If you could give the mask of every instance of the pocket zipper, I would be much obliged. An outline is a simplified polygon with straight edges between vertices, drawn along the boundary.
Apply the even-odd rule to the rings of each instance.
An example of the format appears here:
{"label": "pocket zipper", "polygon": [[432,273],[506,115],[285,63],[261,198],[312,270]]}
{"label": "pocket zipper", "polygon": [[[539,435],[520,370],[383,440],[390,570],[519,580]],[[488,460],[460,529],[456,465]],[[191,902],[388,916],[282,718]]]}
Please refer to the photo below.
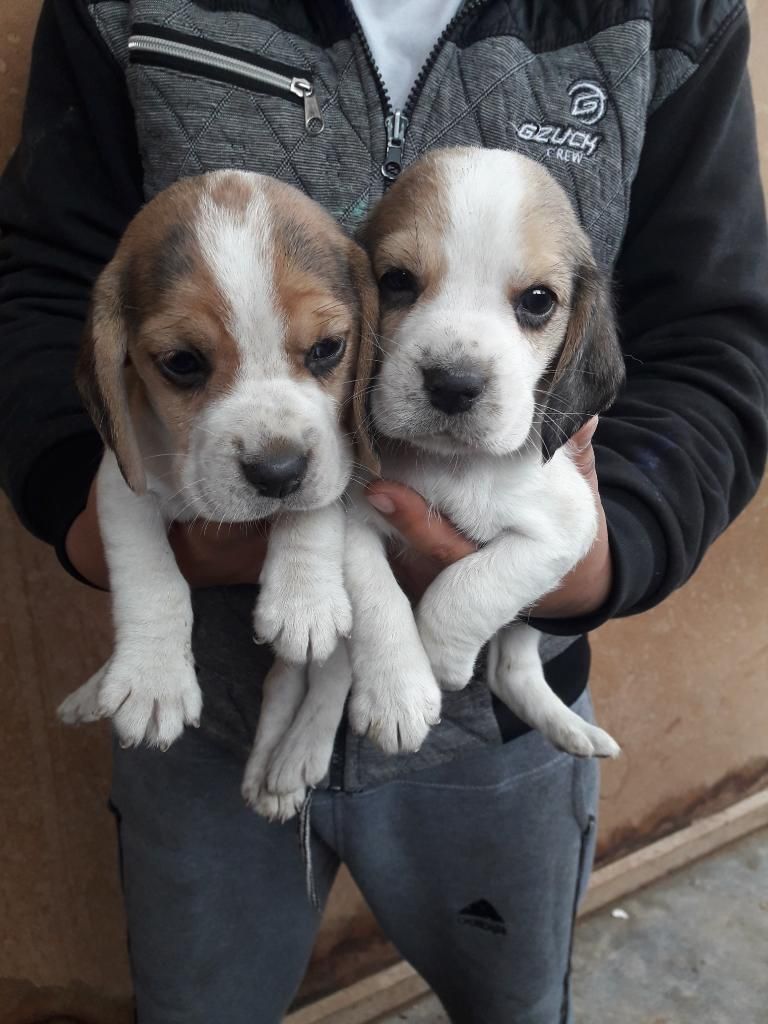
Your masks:
{"label": "pocket zipper", "polygon": [[128,43],[129,54],[165,57],[206,68],[219,70],[286,93],[303,103],[306,132],[312,135],[319,135],[324,130],[324,122],[312,81],[306,77],[285,74],[195,45],[144,34],[135,34],[130,37]]}

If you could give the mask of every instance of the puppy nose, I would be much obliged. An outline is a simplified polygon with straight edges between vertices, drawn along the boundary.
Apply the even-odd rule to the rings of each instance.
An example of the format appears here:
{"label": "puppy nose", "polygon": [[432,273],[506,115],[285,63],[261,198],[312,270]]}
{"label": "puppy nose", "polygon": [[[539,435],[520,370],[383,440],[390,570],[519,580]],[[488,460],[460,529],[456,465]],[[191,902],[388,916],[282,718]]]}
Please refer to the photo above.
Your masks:
{"label": "puppy nose", "polygon": [[486,379],[482,374],[464,369],[448,369],[440,367],[428,367],[422,369],[425,389],[433,406],[449,416],[467,411],[482,393],[486,384]]}
{"label": "puppy nose", "polygon": [[285,498],[299,489],[307,470],[308,459],[305,454],[293,452],[282,452],[262,457],[256,460],[241,460],[241,467],[246,478],[261,495],[274,498]]}

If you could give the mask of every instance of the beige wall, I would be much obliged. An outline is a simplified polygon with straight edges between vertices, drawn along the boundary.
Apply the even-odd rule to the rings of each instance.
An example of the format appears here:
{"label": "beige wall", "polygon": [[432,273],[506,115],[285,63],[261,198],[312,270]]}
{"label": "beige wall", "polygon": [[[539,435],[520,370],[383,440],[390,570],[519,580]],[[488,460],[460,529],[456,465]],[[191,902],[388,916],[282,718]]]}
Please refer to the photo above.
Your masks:
{"label": "beige wall", "polygon": [[[0,945],[0,1024],[6,1024],[22,996],[23,979],[45,987],[80,985],[69,997],[69,1013],[90,1005],[99,1021],[125,1021],[129,989],[111,822],[104,808],[109,774],[107,735],[97,727],[67,732],[53,720],[54,705],[93,669],[109,646],[109,631],[105,598],[73,583],[60,571],[51,553],[23,533],[4,506],[0,511],[0,563],[4,569],[0,597],[0,719],[3,735],[0,747],[0,822],[0,916],[5,941]],[[695,580],[656,611],[635,620],[608,624],[595,638],[594,690],[602,718],[624,745],[624,758],[604,770],[600,851],[606,858],[617,855],[768,782],[768,703],[765,699],[768,659],[766,582],[768,578],[768,486],[748,511],[711,550]],[[392,958],[347,876],[341,877],[325,922],[305,995],[342,983]],[[25,66],[39,0],[3,0],[0,16],[0,160],[4,160],[17,136]],[[768,2],[751,3],[754,21],[753,70],[764,152],[768,158],[768,66],[758,58],[768,52]],[[51,1004],[64,1013],[63,994],[50,992]],[[27,994],[30,1006],[42,996]]]}

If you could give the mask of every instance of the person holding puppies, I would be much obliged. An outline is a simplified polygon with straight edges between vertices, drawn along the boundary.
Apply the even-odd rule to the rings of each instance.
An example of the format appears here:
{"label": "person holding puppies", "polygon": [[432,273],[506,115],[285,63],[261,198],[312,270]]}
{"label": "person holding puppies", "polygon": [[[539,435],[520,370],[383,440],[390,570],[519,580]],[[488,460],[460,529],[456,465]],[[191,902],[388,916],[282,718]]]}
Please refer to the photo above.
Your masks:
{"label": "person holding puppies", "polygon": [[[180,179],[227,167],[255,171],[294,185],[316,200],[349,232],[356,231],[402,169],[435,147],[470,146],[514,150],[544,164],[566,190],[606,280],[615,279],[617,316],[628,376],[623,394],[598,423],[592,419],[567,442],[598,503],[599,539],[561,587],[533,609],[547,681],[567,704],[589,717],[587,632],[610,618],[651,608],[688,579],[707,548],[754,494],[766,456],[768,249],[746,62],[748,26],[743,4],[675,0],[638,13],[632,5],[459,3],[239,3],[178,0],[45,0],[37,33],[21,143],[0,183],[0,479],[24,525],[55,548],[68,571],[91,585],[109,587],[91,486],[103,447],[72,382],[91,287],[141,205]],[[443,714],[418,753],[388,757],[342,728],[327,779],[315,794],[308,835],[319,901],[324,902],[340,862],[346,863],[388,936],[434,988],[452,1021],[539,1024],[571,1021],[569,962],[574,913],[588,878],[595,838],[597,771],[594,762],[564,757],[497,704],[480,680],[444,699]],[[306,896],[305,872],[294,827],[268,824],[242,804],[239,782],[254,732],[269,651],[252,644],[247,627],[266,549],[266,534],[247,523],[220,531],[176,522],[168,534],[179,568],[192,588],[195,663],[203,695],[203,720],[167,750],[116,747],[113,785],[139,1024],[272,1024],[281,1018],[300,983],[320,919]],[[367,500],[410,542],[411,556],[396,563],[403,587],[414,601],[441,570],[475,550],[447,521],[434,521],[420,495],[383,479],[370,486]],[[174,273],[190,272],[183,231],[170,255]]]}

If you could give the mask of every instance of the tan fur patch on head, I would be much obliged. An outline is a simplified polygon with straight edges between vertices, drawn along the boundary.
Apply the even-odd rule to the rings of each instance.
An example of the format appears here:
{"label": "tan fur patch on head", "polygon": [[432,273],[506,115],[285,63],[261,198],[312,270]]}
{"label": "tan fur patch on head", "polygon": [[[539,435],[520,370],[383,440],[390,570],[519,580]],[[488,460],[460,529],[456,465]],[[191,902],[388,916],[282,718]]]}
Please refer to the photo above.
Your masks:
{"label": "tan fur patch on head", "polygon": [[[134,220],[120,247],[122,292],[128,336],[128,357],[146,390],[148,404],[166,428],[176,452],[187,452],[192,426],[207,402],[231,388],[241,363],[238,346],[227,329],[228,305],[199,249],[194,226],[204,188],[200,179],[185,179],[159,195]],[[157,368],[162,358],[178,350],[192,350],[203,356],[211,371],[203,389],[181,389],[169,382]],[[234,178],[215,186],[221,203],[236,206],[247,201],[247,193]]]}
{"label": "tan fur patch on head", "polygon": [[439,152],[426,155],[406,170],[385,194],[362,229],[361,240],[372,259],[374,272],[378,280],[388,269],[407,269],[418,281],[420,293],[428,297],[437,289],[444,270],[444,262],[441,256],[443,236],[450,214],[445,204],[445,191],[441,186],[441,161]]}
{"label": "tan fur patch on head", "polygon": [[285,325],[286,348],[294,375],[299,378],[316,379],[306,365],[307,353],[314,344],[325,339],[344,338],[346,346],[343,358],[333,371],[319,379],[321,385],[340,403],[345,401],[350,392],[360,339],[360,294],[351,261],[354,245],[334,219],[315,203],[296,190],[275,180],[265,182],[265,189],[271,203],[274,250],[273,266],[275,297]]}

